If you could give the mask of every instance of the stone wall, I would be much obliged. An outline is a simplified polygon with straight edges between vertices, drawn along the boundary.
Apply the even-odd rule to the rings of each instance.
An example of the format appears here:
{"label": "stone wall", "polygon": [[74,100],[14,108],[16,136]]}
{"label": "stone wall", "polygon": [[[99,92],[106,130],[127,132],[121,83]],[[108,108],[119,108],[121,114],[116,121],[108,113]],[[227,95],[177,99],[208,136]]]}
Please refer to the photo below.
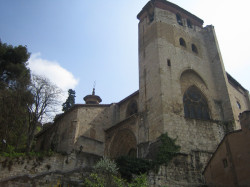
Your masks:
{"label": "stone wall", "polygon": [[41,157],[26,157],[12,158],[8,158],[0,157],[0,186],[35,186],[54,186],[59,183],[62,184],[67,184],[74,183],[78,184],[83,181],[83,176],[88,174],[90,166],[93,166],[100,157],[98,156],[87,153],[74,153],[67,155],[55,154],[51,156]]}

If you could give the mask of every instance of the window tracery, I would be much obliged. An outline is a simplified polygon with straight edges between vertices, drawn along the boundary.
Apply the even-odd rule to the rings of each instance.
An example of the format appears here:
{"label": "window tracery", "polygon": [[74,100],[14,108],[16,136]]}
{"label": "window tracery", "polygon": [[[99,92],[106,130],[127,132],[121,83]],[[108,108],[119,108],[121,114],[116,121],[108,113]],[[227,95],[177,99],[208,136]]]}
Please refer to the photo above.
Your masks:
{"label": "window tracery", "polygon": [[199,89],[197,87],[193,86],[190,86],[184,94],[183,98],[184,108],[184,113],[186,118],[201,119],[209,120],[210,118],[208,105],[206,99]]}

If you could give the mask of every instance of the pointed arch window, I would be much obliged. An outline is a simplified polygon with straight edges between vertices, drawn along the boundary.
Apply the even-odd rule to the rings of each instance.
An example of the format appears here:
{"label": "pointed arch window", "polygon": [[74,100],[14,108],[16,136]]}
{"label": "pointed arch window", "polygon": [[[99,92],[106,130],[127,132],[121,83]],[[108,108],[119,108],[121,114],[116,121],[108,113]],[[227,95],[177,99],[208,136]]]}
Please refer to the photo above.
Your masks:
{"label": "pointed arch window", "polygon": [[180,45],[184,47],[186,47],[186,43],[184,39],[182,38],[180,38],[179,41]]}
{"label": "pointed arch window", "polygon": [[184,113],[186,118],[201,119],[208,120],[210,119],[209,110],[206,98],[198,88],[194,86],[192,86],[188,88],[184,94],[183,99],[184,109]]}

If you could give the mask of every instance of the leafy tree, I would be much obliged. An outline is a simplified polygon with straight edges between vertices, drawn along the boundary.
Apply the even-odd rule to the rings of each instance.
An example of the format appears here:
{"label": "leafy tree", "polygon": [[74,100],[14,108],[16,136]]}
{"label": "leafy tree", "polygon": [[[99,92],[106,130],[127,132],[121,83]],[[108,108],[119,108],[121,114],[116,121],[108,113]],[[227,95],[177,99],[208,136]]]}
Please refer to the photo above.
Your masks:
{"label": "leafy tree", "polygon": [[19,45],[18,47],[13,47],[12,45],[8,45],[0,41],[0,87],[1,89],[5,88],[9,88],[16,89],[29,84],[30,80],[30,71],[27,67],[27,62],[30,56],[30,53],[28,53],[27,48],[24,46]]}
{"label": "leafy tree", "polygon": [[25,46],[14,47],[10,45],[5,44],[0,41],[0,150],[4,151],[8,146],[13,146],[17,149],[22,149],[25,144],[26,134],[28,121],[27,114],[27,105],[30,105],[32,102],[32,96],[28,88],[30,81],[30,71],[27,67],[27,61],[30,55],[27,50]]}
{"label": "leafy tree", "polygon": [[65,102],[64,104],[63,102],[62,108],[63,106],[62,110],[65,112],[69,110],[75,103],[75,99],[76,95],[75,97],[75,91],[71,89],[69,89],[68,92],[68,97]]}
{"label": "leafy tree", "polygon": [[49,119],[57,110],[59,103],[59,99],[61,94],[61,90],[55,85],[53,84],[47,79],[43,77],[35,75],[32,75],[32,82],[29,88],[33,96],[34,101],[32,105],[29,105],[28,110],[29,114],[28,125],[28,134],[26,151],[28,152],[31,150],[31,146],[34,139],[34,135],[37,127],[44,119]]}

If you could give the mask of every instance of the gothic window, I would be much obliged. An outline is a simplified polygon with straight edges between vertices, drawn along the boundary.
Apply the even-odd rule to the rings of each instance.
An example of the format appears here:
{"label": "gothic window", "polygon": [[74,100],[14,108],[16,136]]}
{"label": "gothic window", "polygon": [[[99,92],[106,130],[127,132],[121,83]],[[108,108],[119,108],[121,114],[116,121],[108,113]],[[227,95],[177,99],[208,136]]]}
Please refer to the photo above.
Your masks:
{"label": "gothic window", "polygon": [[197,47],[193,44],[192,45],[192,51],[196,53],[198,53]]}
{"label": "gothic window", "polygon": [[183,26],[182,19],[180,14],[176,14],[176,18],[179,25]]}
{"label": "gothic window", "polygon": [[132,115],[137,113],[138,111],[137,102],[134,100],[132,100],[128,105],[126,115],[128,117]]}
{"label": "gothic window", "polygon": [[190,86],[184,94],[183,98],[184,108],[184,113],[186,118],[203,119],[207,120],[210,119],[209,110],[207,102],[205,97],[204,96],[197,87],[193,86]]}
{"label": "gothic window", "polygon": [[184,39],[182,38],[180,38],[179,41],[180,45],[186,47],[186,43]]}
{"label": "gothic window", "polygon": [[192,28],[192,23],[188,18],[187,20],[187,26],[190,28]]}

